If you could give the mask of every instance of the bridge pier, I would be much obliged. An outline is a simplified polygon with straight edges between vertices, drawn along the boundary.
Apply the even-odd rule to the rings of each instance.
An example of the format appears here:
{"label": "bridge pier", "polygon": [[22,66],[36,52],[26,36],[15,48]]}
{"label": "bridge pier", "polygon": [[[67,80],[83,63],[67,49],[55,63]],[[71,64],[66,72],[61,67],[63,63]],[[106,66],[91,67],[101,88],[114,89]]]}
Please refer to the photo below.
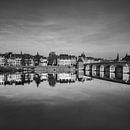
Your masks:
{"label": "bridge pier", "polygon": [[121,65],[117,65],[115,69],[115,73],[123,73],[123,66]]}
{"label": "bridge pier", "polygon": [[110,72],[110,65],[106,65],[104,68],[104,72]]}

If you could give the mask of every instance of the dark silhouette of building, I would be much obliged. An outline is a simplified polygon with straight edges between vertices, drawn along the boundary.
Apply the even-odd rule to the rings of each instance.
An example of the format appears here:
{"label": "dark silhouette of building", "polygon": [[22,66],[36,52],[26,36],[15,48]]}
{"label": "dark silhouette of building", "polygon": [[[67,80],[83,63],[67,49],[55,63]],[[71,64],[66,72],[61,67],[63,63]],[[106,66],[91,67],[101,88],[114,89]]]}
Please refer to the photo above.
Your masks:
{"label": "dark silhouette of building", "polygon": [[126,55],[123,59],[122,57],[122,61],[130,61],[130,54],[129,56],[126,52]]}

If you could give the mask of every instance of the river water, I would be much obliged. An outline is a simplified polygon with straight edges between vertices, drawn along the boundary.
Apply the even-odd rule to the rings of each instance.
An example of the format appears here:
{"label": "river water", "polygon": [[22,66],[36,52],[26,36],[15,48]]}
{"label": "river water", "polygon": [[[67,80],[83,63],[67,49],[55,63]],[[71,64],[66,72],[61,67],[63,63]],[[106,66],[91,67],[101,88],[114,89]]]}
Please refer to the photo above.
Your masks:
{"label": "river water", "polygon": [[[100,79],[94,72],[90,74],[89,72],[84,73],[82,71],[75,74],[64,73],[58,74],[50,74],[42,73],[38,74],[30,73],[1,74],[0,75],[0,130],[57,130],[55,129],[62,130],[99,130],[130,130],[130,94],[129,75],[122,76],[116,75],[109,74],[107,78],[102,79],[102,74],[100,74]],[[107,80],[109,76],[110,80]],[[115,75],[118,77],[116,79]]]}

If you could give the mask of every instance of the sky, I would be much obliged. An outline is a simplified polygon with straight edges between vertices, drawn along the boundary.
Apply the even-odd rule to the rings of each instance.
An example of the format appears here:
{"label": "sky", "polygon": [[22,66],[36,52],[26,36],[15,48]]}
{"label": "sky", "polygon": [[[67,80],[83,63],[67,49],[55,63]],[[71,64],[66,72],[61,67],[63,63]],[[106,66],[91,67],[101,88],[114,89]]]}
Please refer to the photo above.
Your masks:
{"label": "sky", "polygon": [[54,51],[58,54],[63,53],[78,55],[84,52],[86,56],[90,56],[108,58],[115,58],[118,52],[122,58],[126,53],[130,54],[130,0],[0,0],[0,52],[2,53],[10,51],[17,53],[23,52],[32,54],[36,54],[37,50],[41,54],[47,56],[49,52]]}

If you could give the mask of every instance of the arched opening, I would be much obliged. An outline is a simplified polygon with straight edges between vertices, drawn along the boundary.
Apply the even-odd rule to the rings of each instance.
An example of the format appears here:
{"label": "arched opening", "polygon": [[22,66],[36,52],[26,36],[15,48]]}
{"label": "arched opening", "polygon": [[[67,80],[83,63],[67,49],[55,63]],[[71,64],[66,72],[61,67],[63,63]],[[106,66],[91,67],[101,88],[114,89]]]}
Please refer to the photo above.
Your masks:
{"label": "arched opening", "polygon": [[104,78],[104,72],[102,71],[100,71],[100,77],[103,78]]}
{"label": "arched opening", "polygon": [[110,65],[110,72],[113,73],[115,72],[115,67],[116,69],[115,65]]}
{"label": "arched opening", "polygon": [[100,71],[103,72],[104,72],[104,67],[105,69],[104,65],[101,65],[100,67]]}
{"label": "arched opening", "polygon": [[86,65],[85,68],[86,72],[87,71],[91,70],[91,65]]}
{"label": "arched opening", "polygon": [[92,67],[92,71],[96,71],[96,67],[97,69],[96,65],[93,65]]}

